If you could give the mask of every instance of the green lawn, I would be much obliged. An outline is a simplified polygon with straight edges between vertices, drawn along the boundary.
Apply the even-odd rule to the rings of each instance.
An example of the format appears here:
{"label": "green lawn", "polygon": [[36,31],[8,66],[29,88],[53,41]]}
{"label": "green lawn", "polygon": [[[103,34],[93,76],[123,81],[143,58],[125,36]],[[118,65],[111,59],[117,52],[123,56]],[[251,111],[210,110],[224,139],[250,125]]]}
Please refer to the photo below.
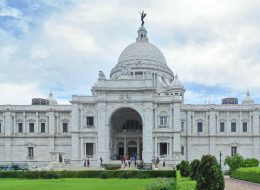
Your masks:
{"label": "green lawn", "polygon": [[141,190],[145,188],[153,179],[112,179],[80,178],[67,178],[65,179],[61,179],[43,180],[45,179],[38,180],[16,179],[0,179],[0,190]]}
{"label": "green lawn", "polygon": [[196,188],[196,181],[189,179],[191,178],[181,177],[179,170],[178,172],[177,170],[176,176],[177,174],[176,179],[174,179],[175,186],[177,190],[195,190]]}

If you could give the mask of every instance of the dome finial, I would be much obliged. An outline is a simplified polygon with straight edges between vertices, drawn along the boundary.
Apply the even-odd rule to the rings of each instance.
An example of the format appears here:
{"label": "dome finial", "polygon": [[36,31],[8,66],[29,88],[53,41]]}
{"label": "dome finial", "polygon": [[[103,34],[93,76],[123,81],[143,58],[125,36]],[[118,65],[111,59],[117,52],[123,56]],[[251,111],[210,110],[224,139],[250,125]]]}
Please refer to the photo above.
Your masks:
{"label": "dome finial", "polygon": [[178,80],[178,74],[176,73],[174,77],[174,80]]}
{"label": "dome finial", "polygon": [[145,11],[140,12],[139,10],[139,12],[141,16],[141,25],[137,32],[138,33],[138,37],[136,39],[137,42],[148,42],[147,32],[144,26],[143,27],[144,23],[144,19],[146,15],[147,14],[143,12]]}
{"label": "dome finial", "polygon": [[143,10],[142,12],[139,11],[141,18],[141,26],[145,25],[144,24],[144,19],[146,16],[146,12],[145,14]]}

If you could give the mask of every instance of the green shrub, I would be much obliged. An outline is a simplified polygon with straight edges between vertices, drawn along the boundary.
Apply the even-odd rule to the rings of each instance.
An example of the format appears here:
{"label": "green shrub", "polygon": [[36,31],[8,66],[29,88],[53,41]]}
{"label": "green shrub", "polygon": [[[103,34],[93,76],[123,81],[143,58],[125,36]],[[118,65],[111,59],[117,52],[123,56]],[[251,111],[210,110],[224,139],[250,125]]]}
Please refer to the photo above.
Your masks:
{"label": "green shrub", "polygon": [[236,154],[232,156],[228,156],[225,158],[224,165],[228,165],[231,171],[235,171],[234,170],[239,168],[243,166],[244,160],[244,159],[241,155],[237,154]]}
{"label": "green shrub", "polygon": [[251,167],[247,168],[240,168],[231,172],[231,177],[238,179],[244,180],[256,183],[260,183],[260,168],[258,167]]}
{"label": "green shrub", "polygon": [[241,155],[237,154],[236,154],[232,156],[227,156],[225,159],[224,164],[229,166],[229,167],[231,171],[231,172],[239,168],[246,167],[257,167],[259,165],[259,161],[258,160],[254,158],[250,158],[244,159]]}
{"label": "green shrub", "polygon": [[259,163],[259,161],[257,159],[253,158],[249,159],[251,158],[248,158],[244,160],[242,168],[243,167],[258,167]]}
{"label": "green shrub", "polygon": [[196,180],[197,180],[199,174],[198,169],[199,163],[200,165],[200,160],[196,159],[192,161],[190,165],[190,170],[191,168],[190,175],[191,179]]}
{"label": "green shrub", "polygon": [[198,167],[198,171],[199,173],[197,181],[197,189],[202,190],[224,190],[224,177],[221,169],[215,157],[211,155],[206,155],[202,156],[200,163]]}
{"label": "green shrub", "polygon": [[100,172],[99,176],[98,174],[98,178],[105,179],[107,179],[109,177],[108,172],[104,171],[102,172]]}
{"label": "green shrub", "polygon": [[147,188],[146,186],[146,190],[171,190],[173,186],[173,182],[172,179],[164,178],[158,178],[153,181],[151,183]]}
{"label": "green shrub", "polygon": [[146,172],[138,172],[136,176],[138,178],[143,178],[143,179],[147,178],[151,178],[150,174]]}
{"label": "green shrub", "polygon": [[188,161],[182,160],[178,167],[180,171],[181,176],[186,177],[188,177],[190,174],[190,165]]}
{"label": "green shrub", "polygon": [[129,171],[123,171],[125,172],[121,172],[119,175],[119,178],[128,179],[130,175],[131,175]]}
{"label": "green shrub", "polygon": [[106,170],[108,171],[100,170],[86,170],[84,171],[0,171],[0,178],[22,178],[37,179],[41,178],[45,179],[56,178],[101,178],[105,177],[110,178],[155,178],[159,177],[172,178],[176,176],[176,171],[174,170],[164,170],[150,171],[128,170]]}

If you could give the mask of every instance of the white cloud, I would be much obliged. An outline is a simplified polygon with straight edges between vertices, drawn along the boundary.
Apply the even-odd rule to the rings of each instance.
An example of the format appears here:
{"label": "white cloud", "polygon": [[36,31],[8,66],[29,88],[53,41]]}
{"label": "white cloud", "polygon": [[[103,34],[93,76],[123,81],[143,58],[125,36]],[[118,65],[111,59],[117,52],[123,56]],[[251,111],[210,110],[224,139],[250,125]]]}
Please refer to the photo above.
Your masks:
{"label": "white cloud", "polygon": [[[47,95],[50,89],[56,89],[57,97],[69,97],[73,94],[87,95],[97,78],[98,70],[103,70],[108,77],[111,68],[115,65],[120,54],[126,46],[135,41],[137,28],[141,22],[137,11],[144,9],[147,13],[145,23],[150,41],[159,47],[165,55],[169,66],[178,73],[182,82],[201,84],[207,86],[217,86],[234,91],[250,89],[255,96],[260,94],[259,76],[260,66],[260,34],[259,15],[260,2],[256,0],[249,1],[245,0],[203,0],[193,1],[189,0],[141,1],[121,1],[117,0],[105,1],[72,1],[68,7],[61,1],[43,1],[46,5],[55,7],[55,11],[49,13],[39,18],[32,14],[24,16],[20,9],[4,6],[11,11],[7,14],[19,17],[18,27],[25,31],[24,36],[16,37],[6,29],[2,30],[0,25],[0,67],[1,71],[0,83],[14,83],[21,81],[27,84],[33,82]],[[204,99],[201,92],[191,94],[188,88],[186,94],[188,98],[198,97],[193,99],[194,104],[200,98]],[[38,8],[42,6],[39,0]],[[6,100],[6,103],[14,103],[10,101]],[[67,102],[63,98],[62,102]],[[32,25],[28,24],[35,21]]]}
{"label": "white cloud", "polygon": [[31,99],[35,97],[38,97],[45,98],[40,91],[38,86],[36,85],[38,84],[30,83],[0,83],[0,90],[1,88],[0,95],[1,99],[0,100],[0,105],[9,104],[11,103],[17,105],[27,105],[31,103]]}
{"label": "white cloud", "polygon": [[0,17],[2,16],[6,16],[20,18],[22,15],[21,11],[18,10],[18,9],[10,7],[6,5],[6,1],[1,1],[0,4]]}

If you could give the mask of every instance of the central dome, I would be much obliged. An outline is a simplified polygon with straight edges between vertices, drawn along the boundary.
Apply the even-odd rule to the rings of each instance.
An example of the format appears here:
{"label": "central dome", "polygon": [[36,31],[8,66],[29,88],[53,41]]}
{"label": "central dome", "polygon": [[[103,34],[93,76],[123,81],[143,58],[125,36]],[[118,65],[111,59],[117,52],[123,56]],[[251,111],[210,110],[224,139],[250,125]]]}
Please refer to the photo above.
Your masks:
{"label": "central dome", "polygon": [[166,61],[163,55],[159,49],[151,43],[143,41],[138,41],[134,43],[125,48],[121,54],[118,60],[118,64],[122,64],[126,63],[127,64],[128,62],[133,60],[142,61],[147,60],[145,61],[150,61],[154,64],[158,64],[159,65],[163,64],[166,65]]}
{"label": "central dome", "polygon": [[163,75],[168,76],[168,78],[173,78],[173,74],[172,72],[167,65],[165,58],[161,51],[154,45],[148,41],[147,32],[144,26],[141,26],[138,31],[138,36],[135,43],[133,43],[126,47],[123,51],[119,57],[117,65],[112,69],[110,76],[112,78],[120,78],[121,71],[123,67],[128,67],[130,71],[136,72],[141,73],[139,72],[145,73],[149,72],[150,73],[160,73]]}

